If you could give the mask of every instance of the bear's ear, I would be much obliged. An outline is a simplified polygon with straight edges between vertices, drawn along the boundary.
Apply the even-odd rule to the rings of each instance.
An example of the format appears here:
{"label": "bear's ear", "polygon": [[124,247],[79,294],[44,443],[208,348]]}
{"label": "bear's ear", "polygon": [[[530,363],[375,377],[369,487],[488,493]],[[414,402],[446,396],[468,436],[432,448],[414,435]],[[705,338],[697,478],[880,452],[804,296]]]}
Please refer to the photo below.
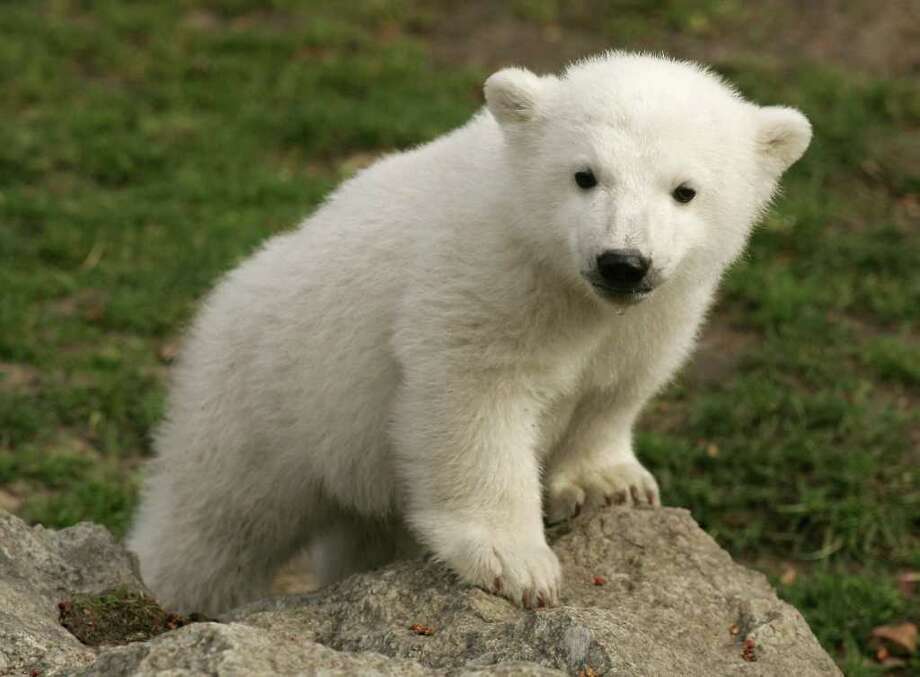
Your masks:
{"label": "bear's ear", "polygon": [[537,112],[540,96],[545,86],[545,80],[526,69],[513,67],[501,70],[490,76],[485,82],[484,91],[487,107],[499,123],[504,124],[526,122],[534,118]]}
{"label": "bear's ear", "polygon": [[812,136],[811,124],[805,116],[796,109],[777,106],[759,108],[757,112],[757,150],[761,157],[765,159],[771,171],[777,175],[781,174],[802,156],[810,143]]}

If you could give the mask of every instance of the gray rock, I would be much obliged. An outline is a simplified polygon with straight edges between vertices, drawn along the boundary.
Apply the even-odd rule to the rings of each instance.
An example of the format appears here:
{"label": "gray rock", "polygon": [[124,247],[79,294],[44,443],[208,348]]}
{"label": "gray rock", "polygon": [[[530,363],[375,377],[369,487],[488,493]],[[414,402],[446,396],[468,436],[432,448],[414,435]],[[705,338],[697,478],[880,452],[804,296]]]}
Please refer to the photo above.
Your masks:
{"label": "gray rock", "polygon": [[[450,572],[435,562],[402,562],[373,573],[356,576],[318,593],[261,602],[230,614],[237,621],[298,636],[341,651],[368,652],[409,659],[435,669],[450,672],[479,669],[494,674],[495,666],[515,662],[532,663],[571,674],[590,668],[603,675],[839,675],[833,660],[823,651],[798,611],[778,599],[764,576],[736,564],[683,510],[609,509],[580,519],[553,544],[562,563],[565,577],[562,607],[527,612],[480,590],[459,586]],[[417,636],[408,629],[414,622],[434,628],[433,636]],[[753,640],[755,662],[742,657],[745,640]],[[606,579],[605,585],[595,585],[597,575]]]}
{"label": "gray rock", "polygon": [[103,527],[84,524],[60,531],[28,526],[21,520],[0,510],[0,675],[29,675],[33,669],[43,674],[52,669],[91,663],[96,653],[84,646],[59,624],[57,603],[74,593],[98,594],[108,588],[121,585],[141,589],[134,560]]}
{"label": "gray rock", "polygon": [[359,675],[371,677],[428,677],[433,673],[417,663],[369,653],[354,655],[335,651],[315,642],[305,641],[297,637],[240,624],[198,623],[148,641],[105,650],[90,668],[74,673],[83,677],[110,677],[120,675],[148,676],[168,674],[172,677],[206,675],[237,677],[264,675]]}
{"label": "gray rock", "polygon": [[[293,675],[385,677],[429,677],[446,674],[426,667],[415,661],[390,657],[370,652],[353,653],[336,651],[317,643],[296,636],[237,623],[199,623],[151,640],[104,651],[93,665],[81,671],[57,673],[85,677],[107,677],[125,675],[148,677],[167,674],[173,677],[200,675],[220,675],[224,677],[243,677],[262,675]],[[467,670],[457,674],[467,677],[498,675],[521,677],[562,677],[565,673],[534,664],[514,663],[491,668]]]}
{"label": "gray rock", "polygon": [[[96,659],[56,624],[55,599],[81,585],[105,587],[132,575],[129,558],[100,529],[86,526],[56,533],[0,521],[0,609],[18,609],[0,619],[0,657],[6,655],[8,673],[33,665],[39,652],[24,637],[40,637],[44,650],[54,652],[50,675],[358,675],[533,676],[594,674],[601,675],[840,675],[796,609],[778,599],[764,577],[735,564],[682,510],[632,510],[615,508],[584,516],[555,536],[554,548],[562,561],[565,578],[562,606],[527,612],[483,591],[460,584],[450,572],[436,562],[421,560],[396,563],[381,570],[356,576],[318,592],[264,600],[229,613],[221,623],[197,623],[144,642],[102,649]],[[10,621],[30,628],[7,649]],[[106,575],[94,570],[119,557],[125,567]],[[411,629],[413,623],[431,627],[433,635],[418,635]],[[746,640],[753,641],[753,662],[742,657]],[[108,549],[109,554],[95,559],[86,550]],[[13,589],[17,595],[15,608],[5,604]],[[86,548],[73,547],[81,533]],[[53,557],[70,558],[67,566]]]}

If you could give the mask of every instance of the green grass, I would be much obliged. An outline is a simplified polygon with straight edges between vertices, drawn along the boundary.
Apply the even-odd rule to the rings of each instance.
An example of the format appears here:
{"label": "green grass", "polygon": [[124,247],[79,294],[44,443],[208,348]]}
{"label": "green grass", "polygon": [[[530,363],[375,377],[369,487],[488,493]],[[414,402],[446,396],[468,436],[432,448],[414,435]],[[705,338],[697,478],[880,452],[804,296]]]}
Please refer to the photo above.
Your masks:
{"label": "green grass", "polygon": [[[0,125],[0,488],[26,519],[58,527],[91,518],[123,534],[135,502],[138,466],[149,453],[149,432],[161,414],[170,351],[200,297],[220,275],[272,234],[291,226],[368,155],[420,143],[463,122],[480,104],[479,85],[486,72],[435,59],[431,27],[451,19],[440,2],[306,3],[217,0],[197,3],[48,2],[8,3],[0,7],[0,114],[7,123]],[[714,65],[757,101],[800,106],[815,123],[815,144],[785,180],[785,191],[725,283],[714,329],[743,337],[727,375],[704,382],[685,374],[649,409],[639,436],[640,450],[661,481],[666,503],[688,507],[705,528],[737,557],[774,575],[791,563],[799,576],[779,591],[802,609],[820,639],[851,675],[876,674],[865,638],[873,625],[920,618],[917,598],[903,595],[893,585],[898,571],[920,568],[920,335],[920,262],[917,148],[920,96],[914,82],[793,59],[759,58],[730,50]],[[732,2],[528,2],[513,2],[506,12],[522,25],[575,27],[621,46],[667,48],[672,39],[770,41],[744,4]]]}

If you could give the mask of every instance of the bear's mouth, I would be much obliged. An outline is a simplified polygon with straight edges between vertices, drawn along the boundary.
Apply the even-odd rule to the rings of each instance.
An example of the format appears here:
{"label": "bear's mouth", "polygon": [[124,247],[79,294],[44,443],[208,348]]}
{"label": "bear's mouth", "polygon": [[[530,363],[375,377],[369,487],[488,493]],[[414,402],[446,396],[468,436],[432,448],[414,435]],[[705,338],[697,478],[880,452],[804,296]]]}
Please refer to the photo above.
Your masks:
{"label": "bear's mouth", "polygon": [[608,284],[597,276],[590,274],[586,274],[585,277],[597,295],[605,300],[618,305],[636,305],[651,296],[655,289],[655,285],[645,282],[639,285],[632,287],[616,287]]}
{"label": "bear's mouth", "polygon": [[608,287],[595,285],[596,292],[604,299],[622,305],[635,305],[647,299],[654,291],[651,287],[629,290],[612,289]]}

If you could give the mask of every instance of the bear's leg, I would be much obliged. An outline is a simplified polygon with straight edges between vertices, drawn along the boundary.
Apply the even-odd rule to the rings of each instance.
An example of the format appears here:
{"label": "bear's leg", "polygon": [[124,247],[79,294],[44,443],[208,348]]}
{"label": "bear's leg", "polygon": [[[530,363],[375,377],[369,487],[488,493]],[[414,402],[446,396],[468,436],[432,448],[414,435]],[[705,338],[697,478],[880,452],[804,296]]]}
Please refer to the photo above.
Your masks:
{"label": "bear's leg", "polygon": [[309,548],[312,572],[321,586],[327,585],[355,573],[366,571],[382,566],[394,560],[414,557],[422,554],[422,549],[399,518],[373,519],[342,513],[336,517],[331,518],[328,525],[322,529],[312,541]]}
{"label": "bear's leg", "polygon": [[197,482],[197,488],[172,472],[150,477],[135,527],[128,539],[128,547],[138,555],[143,579],[164,607],[181,612],[200,612],[212,616],[269,594],[271,581],[279,568],[308,541],[319,507],[311,505],[300,496],[286,502],[280,488],[271,496],[265,495],[255,498],[238,489],[235,493],[220,493],[217,478],[209,477]]}
{"label": "bear's leg", "polygon": [[617,504],[641,506],[660,506],[659,489],[655,479],[636,458],[632,445],[632,427],[642,402],[620,403],[613,396],[598,392],[592,392],[585,396],[576,409],[565,434],[550,458],[546,475],[546,516],[549,523],[558,522],[578,514],[584,504],[595,506]]}
{"label": "bear's leg", "polygon": [[539,403],[532,398],[533,387],[516,373],[498,374],[491,370],[477,375],[472,360],[446,378],[440,360],[432,360],[430,374],[420,364],[408,371],[396,401],[393,430],[397,468],[407,492],[406,519],[425,544],[467,582],[501,594],[527,607],[557,604],[560,575],[559,561],[547,544],[543,530],[539,470],[535,449]]}

